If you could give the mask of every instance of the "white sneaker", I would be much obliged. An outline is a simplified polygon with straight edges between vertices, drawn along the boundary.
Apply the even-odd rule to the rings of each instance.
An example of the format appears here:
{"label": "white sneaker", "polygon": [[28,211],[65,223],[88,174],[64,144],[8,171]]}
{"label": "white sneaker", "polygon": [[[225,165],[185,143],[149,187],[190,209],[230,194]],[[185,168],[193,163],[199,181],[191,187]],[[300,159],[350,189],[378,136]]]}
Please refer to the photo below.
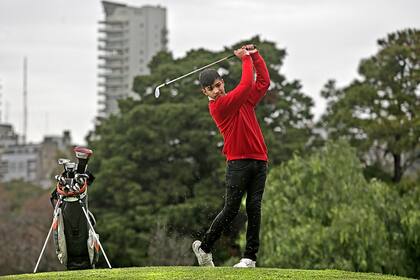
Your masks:
{"label": "white sneaker", "polygon": [[207,266],[214,267],[214,264],[212,260],[212,254],[210,253],[206,253],[200,248],[201,244],[201,241],[197,240],[192,243],[192,249],[196,256],[199,264],[199,266]]}
{"label": "white sneaker", "polygon": [[256,266],[256,261],[254,261],[248,258],[242,258],[239,263],[235,264],[234,267],[237,268],[255,268]]}

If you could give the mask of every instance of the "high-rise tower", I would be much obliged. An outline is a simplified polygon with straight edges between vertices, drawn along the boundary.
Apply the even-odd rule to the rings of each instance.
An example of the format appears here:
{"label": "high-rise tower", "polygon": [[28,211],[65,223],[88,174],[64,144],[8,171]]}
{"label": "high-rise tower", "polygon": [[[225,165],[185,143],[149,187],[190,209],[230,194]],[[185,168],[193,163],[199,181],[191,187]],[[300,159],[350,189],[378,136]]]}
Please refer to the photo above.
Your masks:
{"label": "high-rise tower", "polygon": [[135,76],[149,74],[149,70],[147,66],[153,56],[159,51],[166,50],[167,44],[166,13],[166,9],[159,6],[153,6],[131,7],[124,4],[115,3],[107,1],[102,2],[105,13],[105,19],[99,22],[100,26],[99,49],[100,53],[99,58],[101,62],[99,65],[99,92],[100,116],[105,117],[118,112],[118,107],[117,100],[123,98],[130,96],[136,97],[132,91],[132,85]]}

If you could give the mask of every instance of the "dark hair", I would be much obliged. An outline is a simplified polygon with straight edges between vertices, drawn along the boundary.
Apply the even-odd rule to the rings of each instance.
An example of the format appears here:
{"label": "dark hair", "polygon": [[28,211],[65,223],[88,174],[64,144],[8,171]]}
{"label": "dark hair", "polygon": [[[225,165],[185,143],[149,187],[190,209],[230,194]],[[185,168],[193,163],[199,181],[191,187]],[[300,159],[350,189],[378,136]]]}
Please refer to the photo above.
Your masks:
{"label": "dark hair", "polygon": [[201,71],[199,75],[199,81],[202,88],[213,85],[214,81],[221,78],[217,71],[214,69],[206,69],[202,71]]}

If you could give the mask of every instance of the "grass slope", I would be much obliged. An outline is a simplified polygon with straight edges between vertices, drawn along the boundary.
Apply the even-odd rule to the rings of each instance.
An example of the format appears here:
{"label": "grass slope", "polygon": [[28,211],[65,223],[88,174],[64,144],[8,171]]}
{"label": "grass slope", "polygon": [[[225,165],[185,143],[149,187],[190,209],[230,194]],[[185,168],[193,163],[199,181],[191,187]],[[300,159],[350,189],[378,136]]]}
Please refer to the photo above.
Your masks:
{"label": "grass slope", "polygon": [[301,280],[308,279],[373,279],[377,280],[382,279],[393,279],[398,280],[407,278],[377,274],[348,272],[335,270],[303,270],[283,269],[267,268],[245,269],[236,269],[229,267],[206,268],[202,267],[144,267],[140,268],[97,269],[95,270],[73,271],[55,272],[31,274],[24,274],[0,277],[0,279],[69,279],[87,279],[91,280],[98,279],[102,280],[111,279],[145,279],[168,280],[187,279],[202,280],[207,279],[215,280],[232,279],[250,280],[281,279],[297,279]]}

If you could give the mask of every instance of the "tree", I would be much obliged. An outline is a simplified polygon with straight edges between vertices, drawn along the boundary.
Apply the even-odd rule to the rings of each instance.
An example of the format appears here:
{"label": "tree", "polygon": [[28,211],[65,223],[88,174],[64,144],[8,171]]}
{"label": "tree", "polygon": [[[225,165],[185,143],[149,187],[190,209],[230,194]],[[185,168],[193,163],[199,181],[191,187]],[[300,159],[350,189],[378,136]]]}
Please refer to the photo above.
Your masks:
{"label": "tree", "polygon": [[[161,97],[156,100],[152,94],[155,86],[168,79],[180,76],[194,69],[231,53],[232,49],[242,46],[245,42],[240,42],[220,52],[212,52],[201,49],[189,51],[186,56],[176,59],[169,53],[161,52],[154,57],[150,64],[151,75],[136,77],[133,88],[139,94],[139,100],[127,99],[119,103],[121,113],[103,121],[89,137],[88,141],[95,154],[90,165],[97,178],[91,192],[93,211],[107,223],[98,222],[98,231],[106,244],[115,266],[145,265],[174,263],[178,260],[162,260],[161,255],[151,255],[159,252],[156,240],[181,240],[201,236],[223,205],[225,160],[220,152],[224,142],[208,112],[207,100],[201,93],[196,76],[191,76],[161,89]],[[312,117],[310,113],[312,100],[301,93],[298,81],[288,82],[279,72],[285,53],[270,42],[255,37],[250,40],[258,46],[268,65],[272,83],[269,94],[262,102],[257,112],[262,124],[273,163],[290,158],[294,150],[304,150],[310,131],[309,124]],[[232,89],[240,79],[241,69],[239,60],[232,59],[217,65],[225,80],[226,90]],[[226,233],[221,242],[234,243],[243,221]],[[226,248],[216,251],[216,259],[224,261],[228,256]]]}
{"label": "tree", "polygon": [[393,182],[399,182],[404,174],[420,157],[420,117],[418,113],[420,109],[420,31],[415,29],[408,29],[387,35],[386,39],[378,40],[379,49],[378,53],[367,59],[362,60],[359,66],[359,73],[361,77],[342,89],[337,89],[334,81],[329,81],[323,90],[321,95],[328,100],[327,110],[322,119],[322,125],[333,139],[342,138],[348,139],[352,145],[358,148],[367,165],[372,167],[379,166],[382,173],[386,172],[386,167],[380,165],[389,158],[392,163],[392,178]]}
{"label": "tree", "polygon": [[[409,273],[406,273],[412,277],[420,278],[420,268],[418,264],[420,261],[420,207],[419,203],[420,195],[420,182],[418,181],[403,180],[399,187],[403,190],[401,197],[398,199],[394,200],[394,210],[400,221],[398,227],[404,237],[404,241],[401,247],[405,248],[407,256],[405,263],[408,268]],[[394,236],[398,236],[398,234],[394,234]]]}
{"label": "tree", "polygon": [[339,269],[355,271],[375,272],[414,276],[417,268],[407,252],[405,245],[405,232],[402,228],[400,217],[407,210],[402,210],[400,198],[395,189],[376,180],[366,181],[362,172],[362,165],[356,156],[355,149],[350,147],[344,140],[334,143],[329,143],[321,150],[308,157],[295,157],[287,163],[273,169],[269,175],[263,203],[261,252],[259,257],[264,265],[272,267],[315,269]]}
{"label": "tree", "polygon": [[[3,200],[0,204],[0,256],[0,275],[5,274],[28,273],[32,272],[38,256],[40,252],[52,221],[52,214],[53,210],[49,202],[49,193],[38,186],[25,182],[19,180],[0,185],[0,196]],[[39,271],[63,270],[64,268],[58,261],[52,241],[50,239],[39,266]]]}

